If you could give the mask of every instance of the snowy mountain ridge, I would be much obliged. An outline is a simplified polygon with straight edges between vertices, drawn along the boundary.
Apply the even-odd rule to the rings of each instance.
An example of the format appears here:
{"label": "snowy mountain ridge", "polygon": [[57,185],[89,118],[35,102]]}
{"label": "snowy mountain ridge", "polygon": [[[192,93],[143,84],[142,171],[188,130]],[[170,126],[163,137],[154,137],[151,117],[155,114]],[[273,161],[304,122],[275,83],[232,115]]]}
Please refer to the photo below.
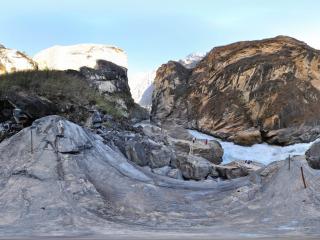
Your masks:
{"label": "snowy mountain ridge", "polygon": [[188,55],[183,59],[178,60],[178,62],[185,66],[185,67],[190,69],[195,67],[199,61],[201,61],[206,54],[207,53],[192,53]]}
{"label": "snowy mountain ridge", "polygon": [[37,64],[29,57],[25,54],[15,49],[11,49],[7,48],[0,44],[0,74],[9,73],[13,72],[18,71],[30,70],[37,69]]}
{"label": "snowy mountain ridge", "polygon": [[84,66],[94,68],[96,64],[96,60],[106,60],[114,63],[120,66],[127,68],[127,54],[123,50],[118,47],[100,44],[76,44],[78,45],[63,46],[57,45],[43,50],[38,53],[34,56],[34,60],[38,63],[40,69],[45,69],[66,70],[68,69],[79,70],[79,68]]}

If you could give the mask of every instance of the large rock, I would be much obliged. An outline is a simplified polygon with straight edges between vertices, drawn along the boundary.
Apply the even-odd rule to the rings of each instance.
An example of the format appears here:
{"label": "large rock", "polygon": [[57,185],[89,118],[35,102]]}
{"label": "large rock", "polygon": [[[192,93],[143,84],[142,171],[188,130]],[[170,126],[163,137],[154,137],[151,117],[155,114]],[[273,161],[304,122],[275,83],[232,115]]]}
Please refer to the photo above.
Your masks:
{"label": "large rock", "polygon": [[262,142],[262,138],[261,134],[259,130],[249,129],[251,130],[240,131],[236,133],[235,134],[233,139],[234,143],[241,145],[249,146],[254,144],[256,143],[260,143]]}
{"label": "large rock", "polygon": [[305,155],[306,155],[306,159],[310,167],[314,168],[315,169],[320,169],[320,142],[317,142],[313,144],[312,145],[306,152]]}
{"label": "large rock", "polygon": [[[161,66],[157,72],[154,84],[153,103],[151,115],[153,121],[158,122],[174,121],[180,124],[230,140],[235,140],[239,143],[247,145],[260,142],[264,140],[269,140],[276,144],[282,144],[309,141],[314,139],[314,134],[306,135],[302,131],[298,134],[300,127],[311,127],[319,125],[320,113],[320,74],[319,70],[320,60],[320,52],[297,40],[289,37],[279,36],[279,37],[257,41],[250,41],[240,42],[212,49],[193,69],[187,69],[179,63],[171,61]],[[296,130],[278,137],[282,130],[288,128]],[[263,135],[272,131],[272,138],[264,139]],[[256,131],[247,133],[253,127]],[[260,138],[258,131],[263,133]]]}
{"label": "large rock", "polygon": [[297,127],[292,127],[283,129],[275,130],[274,130],[267,132],[263,135],[263,139],[270,144],[275,144],[284,146],[287,145],[293,144],[297,142],[304,142],[302,143],[312,142],[316,140],[320,135],[320,126],[301,126]]}
{"label": "large rock", "polygon": [[130,91],[128,83],[127,73],[127,69],[123,67],[117,65],[111,62],[103,60],[97,60],[96,66],[93,68],[91,68],[84,66],[80,68],[80,73],[84,75],[86,79],[96,86],[101,93],[123,93],[129,95]]}
{"label": "large rock", "polygon": [[146,166],[148,165],[148,161],[145,150],[143,144],[134,140],[130,140],[125,143],[126,155],[129,160],[139,165],[140,166]]}
{"label": "large rock", "polygon": [[180,139],[175,139],[171,138],[171,142],[175,150],[178,154],[188,154],[190,153],[196,156],[202,157],[215,164],[219,164],[222,162],[223,150],[223,149],[219,142],[217,141],[211,140],[213,141],[208,141],[208,145],[203,142],[197,141],[194,143],[191,141],[184,140]]}
{"label": "large rock", "polygon": [[173,165],[179,169],[185,179],[199,180],[203,180],[204,179],[210,174],[213,167],[213,166],[210,162],[203,158],[198,156],[190,155],[178,155]]}
{"label": "large rock", "polygon": [[170,162],[174,160],[176,156],[175,155],[171,149],[167,146],[159,144],[153,144],[151,147],[151,151],[147,153],[148,161],[149,166],[152,168],[157,168],[165,166],[170,165]]}
{"label": "large rock", "polygon": [[219,177],[223,179],[233,179],[243,177],[248,175],[253,172],[255,172],[264,167],[264,165],[260,163],[252,161],[246,161],[240,160],[238,161],[234,161],[224,165],[214,165],[213,168],[211,175],[217,177]]}

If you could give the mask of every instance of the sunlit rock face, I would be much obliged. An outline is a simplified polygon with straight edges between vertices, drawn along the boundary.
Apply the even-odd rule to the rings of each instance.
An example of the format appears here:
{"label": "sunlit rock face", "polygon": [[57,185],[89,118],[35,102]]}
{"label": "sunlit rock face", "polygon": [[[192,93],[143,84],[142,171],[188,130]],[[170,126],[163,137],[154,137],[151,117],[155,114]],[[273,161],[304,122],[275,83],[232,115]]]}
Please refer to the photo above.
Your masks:
{"label": "sunlit rock face", "polygon": [[[154,84],[155,88],[153,95],[152,117],[154,121],[160,122],[173,120],[190,127],[233,141],[237,132],[240,136],[248,135],[248,141],[241,139],[241,144],[250,145],[256,142],[265,141],[276,144],[285,145],[294,143],[311,141],[318,137],[320,132],[315,126],[319,125],[320,113],[319,107],[320,101],[320,51],[312,48],[306,44],[290,37],[279,36],[274,38],[257,41],[251,41],[239,42],[225,46],[213,48],[194,68],[188,69],[178,62],[171,61],[163,65],[158,69]],[[241,131],[246,131],[243,135]]]}
{"label": "sunlit rock face", "polygon": [[125,52],[121,49],[117,47],[99,44],[77,44],[79,45],[63,46],[54,46],[47,49],[43,50],[34,56],[34,60],[39,64],[39,68],[42,69],[66,70],[70,69],[77,70],[84,66],[94,68],[97,60],[104,60],[112,62],[120,66],[127,68],[127,56]]}
{"label": "sunlit rock face", "polygon": [[37,64],[29,57],[25,54],[17,50],[13,49],[9,49],[0,44],[0,74],[9,73],[11,73],[17,71],[32,70],[37,69]]}
{"label": "sunlit rock face", "polygon": [[[130,74],[129,75],[129,84],[133,99],[142,106],[151,109],[152,101],[152,96],[154,88],[154,83],[153,83],[156,76],[156,70],[152,70],[154,71],[145,72],[141,72]],[[184,58],[177,61],[187,68],[194,68],[202,59],[205,55],[204,53],[192,53]]]}

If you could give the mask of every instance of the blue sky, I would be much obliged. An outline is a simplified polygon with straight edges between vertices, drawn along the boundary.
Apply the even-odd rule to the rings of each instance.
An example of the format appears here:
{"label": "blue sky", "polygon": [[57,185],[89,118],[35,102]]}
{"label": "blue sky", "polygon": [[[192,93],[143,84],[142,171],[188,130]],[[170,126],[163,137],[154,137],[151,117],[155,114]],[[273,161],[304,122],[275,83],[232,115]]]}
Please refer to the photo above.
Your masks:
{"label": "blue sky", "polygon": [[280,35],[290,35],[306,42],[316,48],[320,49],[320,1],[316,0],[195,0],[191,1],[185,0],[71,0],[0,0],[1,13],[0,18],[0,42],[7,47],[14,48],[24,51],[31,56],[43,49],[57,44],[66,45],[80,43],[98,43],[114,45],[124,49],[128,53],[129,63],[129,71],[133,72],[151,70],[171,59],[179,59],[193,52],[205,52],[216,46],[222,45],[241,40],[249,40],[258,39]]}

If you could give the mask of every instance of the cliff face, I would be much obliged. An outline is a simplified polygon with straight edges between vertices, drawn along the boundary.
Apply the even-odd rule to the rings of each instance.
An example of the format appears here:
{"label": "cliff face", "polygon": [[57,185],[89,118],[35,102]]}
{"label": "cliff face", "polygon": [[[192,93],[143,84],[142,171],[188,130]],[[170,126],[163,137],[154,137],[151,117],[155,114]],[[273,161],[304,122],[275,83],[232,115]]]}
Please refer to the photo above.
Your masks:
{"label": "cliff face", "polygon": [[184,125],[244,144],[250,144],[264,140],[271,143],[284,144],[313,140],[320,132],[318,128],[320,116],[319,102],[320,98],[320,52],[297,40],[289,37],[279,36],[279,37],[257,41],[240,42],[225,46],[212,49],[198,65],[190,71],[177,62],[170,62],[161,66],[157,72],[153,97],[152,117],[154,121],[177,121]]}

